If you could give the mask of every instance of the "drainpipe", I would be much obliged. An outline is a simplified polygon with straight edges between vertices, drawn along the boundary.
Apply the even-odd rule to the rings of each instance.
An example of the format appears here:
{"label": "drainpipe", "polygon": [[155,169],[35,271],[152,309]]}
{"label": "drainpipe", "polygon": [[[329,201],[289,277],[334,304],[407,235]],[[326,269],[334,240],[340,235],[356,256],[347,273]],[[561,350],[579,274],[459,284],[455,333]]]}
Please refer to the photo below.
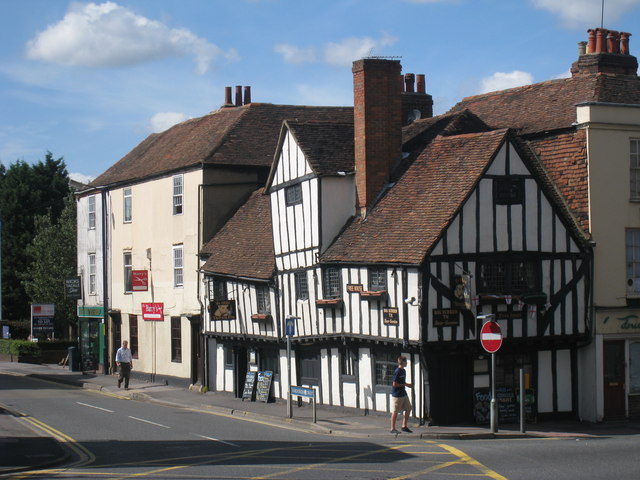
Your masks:
{"label": "drainpipe", "polygon": [[104,308],[103,321],[105,343],[104,341],[103,356],[104,361],[103,368],[103,373],[108,375],[111,364],[108,349],[109,342],[107,341],[109,337],[108,326],[109,296],[108,281],[108,249],[107,245],[108,239],[107,232],[107,228],[109,224],[107,216],[107,197],[105,189],[101,189],[102,231],[102,249],[103,291],[103,304]]}

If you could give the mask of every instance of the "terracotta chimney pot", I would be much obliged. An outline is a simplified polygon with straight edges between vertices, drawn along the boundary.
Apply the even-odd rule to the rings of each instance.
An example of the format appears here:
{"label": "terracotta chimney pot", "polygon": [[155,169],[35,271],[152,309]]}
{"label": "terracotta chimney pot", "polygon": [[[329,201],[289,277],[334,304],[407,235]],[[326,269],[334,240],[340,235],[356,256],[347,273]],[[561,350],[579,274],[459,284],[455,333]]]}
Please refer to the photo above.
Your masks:
{"label": "terracotta chimney pot", "polygon": [[589,29],[588,32],[589,37],[588,38],[588,45],[586,54],[587,53],[595,53],[596,49],[596,34],[594,29]]}
{"label": "terracotta chimney pot", "polygon": [[416,91],[419,93],[426,93],[426,86],[425,75],[423,74],[417,74],[416,77]]}
{"label": "terracotta chimney pot", "polygon": [[629,47],[629,38],[631,34],[627,32],[622,32],[620,33],[621,43],[621,48],[620,53],[625,55],[629,55],[630,54]]}
{"label": "terracotta chimney pot", "polygon": [[596,48],[595,53],[606,53],[606,32],[608,32],[604,29],[600,28],[596,29]]}
{"label": "terracotta chimney pot", "polygon": [[249,86],[245,86],[244,89],[244,105],[250,104],[251,102],[251,87]]}
{"label": "terracotta chimney pot", "polygon": [[228,87],[225,87],[225,97],[224,106],[226,107],[233,106],[232,95],[232,90],[230,86],[226,86]]}
{"label": "terracotta chimney pot", "polygon": [[607,34],[607,51],[610,53],[617,53],[616,50],[620,50],[618,49],[620,48],[616,49],[616,32],[614,31],[608,31]]}
{"label": "terracotta chimney pot", "polygon": [[415,76],[413,73],[408,73],[404,75],[405,88],[405,92],[412,93],[414,92]]}
{"label": "terracotta chimney pot", "polygon": [[235,89],[235,105],[238,106],[242,106],[242,86],[236,86]]}

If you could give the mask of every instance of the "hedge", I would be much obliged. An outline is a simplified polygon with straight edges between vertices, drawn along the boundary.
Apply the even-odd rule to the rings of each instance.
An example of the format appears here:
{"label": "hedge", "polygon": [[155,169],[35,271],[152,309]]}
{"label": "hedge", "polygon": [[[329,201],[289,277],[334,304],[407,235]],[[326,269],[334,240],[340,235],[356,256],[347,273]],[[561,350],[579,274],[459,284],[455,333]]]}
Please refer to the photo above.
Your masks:
{"label": "hedge", "polygon": [[36,343],[24,340],[20,340],[0,339],[0,354],[23,356],[30,356],[37,357],[41,354],[40,346]]}

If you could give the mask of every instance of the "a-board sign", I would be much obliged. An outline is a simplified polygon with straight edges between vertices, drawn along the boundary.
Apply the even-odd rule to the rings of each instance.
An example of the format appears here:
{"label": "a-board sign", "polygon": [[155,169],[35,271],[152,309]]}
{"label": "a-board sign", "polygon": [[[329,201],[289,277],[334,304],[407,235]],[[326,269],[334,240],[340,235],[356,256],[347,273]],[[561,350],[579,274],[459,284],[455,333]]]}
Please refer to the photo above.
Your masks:
{"label": "a-board sign", "polygon": [[[518,423],[519,419],[519,398],[513,388],[509,387],[496,387],[496,402],[498,413],[498,424]],[[474,390],[474,417],[477,424],[490,424],[490,411],[491,393],[489,388],[479,388]],[[536,417],[535,394],[532,389],[525,390],[525,417],[526,421],[534,421]]]}
{"label": "a-board sign", "polygon": [[255,391],[256,381],[256,372],[252,371],[247,372],[242,396],[242,400],[246,399],[253,400]]}
{"label": "a-board sign", "polygon": [[269,399],[271,386],[273,375],[272,371],[267,371],[263,372],[258,372],[257,376],[256,397],[256,401],[267,402]]}

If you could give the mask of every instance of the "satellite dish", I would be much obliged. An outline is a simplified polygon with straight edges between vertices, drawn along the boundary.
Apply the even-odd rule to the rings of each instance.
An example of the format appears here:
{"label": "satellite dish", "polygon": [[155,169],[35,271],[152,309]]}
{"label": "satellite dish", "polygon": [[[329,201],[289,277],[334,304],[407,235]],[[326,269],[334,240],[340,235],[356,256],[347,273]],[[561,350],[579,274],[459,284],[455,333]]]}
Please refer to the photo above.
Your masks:
{"label": "satellite dish", "polygon": [[416,109],[413,109],[409,114],[407,119],[409,124],[410,124],[421,118],[421,114],[420,110]]}

